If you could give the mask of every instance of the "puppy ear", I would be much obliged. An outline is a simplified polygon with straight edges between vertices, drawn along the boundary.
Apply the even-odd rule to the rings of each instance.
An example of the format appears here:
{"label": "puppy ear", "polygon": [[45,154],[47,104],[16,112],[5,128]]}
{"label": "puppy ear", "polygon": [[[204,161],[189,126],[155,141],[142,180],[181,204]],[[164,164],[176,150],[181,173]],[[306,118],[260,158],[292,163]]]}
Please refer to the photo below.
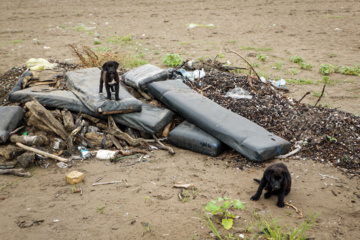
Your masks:
{"label": "puppy ear", "polygon": [[115,61],[114,62],[116,70],[119,66],[119,63]]}
{"label": "puppy ear", "polygon": [[285,172],[282,173],[282,174],[285,181],[286,182],[288,182],[289,181],[289,177],[287,173]]}
{"label": "puppy ear", "polygon": [[107,66],[107,62],[103,64],[102,68],[104,71],[108,71]]}
{"label": "puppy ear", "polygon": [[264,173],[264,177],[269,181],[271,180],[271,177],[274,172],[273,170],[269,169],[270,170],[266,170]]}

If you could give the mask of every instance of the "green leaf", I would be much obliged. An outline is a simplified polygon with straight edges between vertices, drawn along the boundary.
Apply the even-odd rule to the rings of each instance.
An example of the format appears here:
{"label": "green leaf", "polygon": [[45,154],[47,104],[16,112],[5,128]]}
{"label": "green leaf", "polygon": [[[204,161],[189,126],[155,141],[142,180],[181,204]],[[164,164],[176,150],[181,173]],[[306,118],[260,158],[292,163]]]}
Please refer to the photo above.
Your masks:
{"label": "green leaf", "polygon": [[219,197],[219,198],[216,199],[217,203],[218,202],[224,201],[224,199]]}
{"label": "green leaf", "polygon": [[226,230],[232,229],[231,228],[233,224],[233,219],[222,219],[222,224]]}
{"label": "green leaf", "polygon": [[211,211],[214,216],[220,209],[220,206],[216,205],[216,202],[215,201],[211,201],[206,205],[205,209],[208,211]]}
{"label": "green leaf", "polygon": [[232,203],[228,201],[225,201],[223,205],[223,207],[225,210],[229,208],[230,207]]}
{"label": "green leaf", "polygon": [[227,216],[232,218],[236,218],[236,216],[235,215],[230,213],[231,212],[227,212]]}
{"label": "green leaf", "polygon": [[235,200],[234,203],[234,208],[239,209],[240,209],[244,210],[245,208],[244,203],[239,200]]}

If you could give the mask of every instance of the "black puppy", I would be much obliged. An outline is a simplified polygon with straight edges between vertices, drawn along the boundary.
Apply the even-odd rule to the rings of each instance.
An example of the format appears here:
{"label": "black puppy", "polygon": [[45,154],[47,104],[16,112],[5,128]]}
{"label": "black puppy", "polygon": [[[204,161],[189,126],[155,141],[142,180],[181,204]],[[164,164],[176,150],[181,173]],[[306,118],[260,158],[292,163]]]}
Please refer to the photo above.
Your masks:
{"label": "black puppy", "polygon": [[255,195],[250,198],[255,201],[259,199],[262,193],[263,188],[268,191],[263,196],[267,199],[271,197],[271,195],[278,195],[278,199],[277,206],[280,207],[285,207],[284,200],[284,196],[290,192],[291,188],[291,176],[285,164],[281,163],[276,163],[267,167],[261,180],[253,179],[261,184],[260,185]]}
{"label": "black puppy", "polygon": [[[119,87],[120,81],[119,76],[116,70],[119,65],[120,64],[115,61],[109,61],[105,63],[104,63],[102,67],[100,79],[100,82],[99,93],[103,93],[103,84],[105,84],[105,88],[107,93],[107,99],[111,100],[111,94],[110,90],[115,93],[115,100],[119,100]],[[114,92],[114,87],[115,87],[115,91]]]}

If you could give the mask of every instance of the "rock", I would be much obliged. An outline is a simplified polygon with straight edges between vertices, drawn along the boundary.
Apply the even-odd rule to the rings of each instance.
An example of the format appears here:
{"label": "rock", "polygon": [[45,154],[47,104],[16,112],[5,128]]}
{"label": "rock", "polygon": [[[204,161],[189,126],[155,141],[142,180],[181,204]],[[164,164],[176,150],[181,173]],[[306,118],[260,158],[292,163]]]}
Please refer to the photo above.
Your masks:
{"label": "rock", "polygon": [[73,171],[69,173],[68,173],[65,178],[66,178],[66,182],[71,184],[74,185],[78,183],[82,182],[83,179],[85,175],[84,174],[84,173],[77,171]]}
{"label": "rock", "polygon": [[28,152],[24,153],[22,155],[18,156],[17,161],[19,163],[25,168],[30,164],[34,162],[35,157],[35,153],[33,152]]}

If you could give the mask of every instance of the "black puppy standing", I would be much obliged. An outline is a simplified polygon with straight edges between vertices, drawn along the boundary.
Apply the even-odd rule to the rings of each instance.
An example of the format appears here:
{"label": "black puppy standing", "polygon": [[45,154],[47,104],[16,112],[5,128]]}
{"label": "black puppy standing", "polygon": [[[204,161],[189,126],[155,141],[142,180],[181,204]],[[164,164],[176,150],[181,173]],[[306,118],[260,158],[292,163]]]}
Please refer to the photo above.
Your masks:
{"label": "black puppy standing", "polygon": [[277,206],[280,207],[285,207],[284,200],[284,196],[290,192],[291,188],[291,176],[285,164],[281,163],[276,163],[267,167],[261,180],[253,179],[261,184],[260,185],[255,195],[250,198],[255,201],[259,199],[262,193],[263,189],[268,190],[263,196],[267,199],[271,197],[271,195],[278,195],[278,199]]}
{"label": "black puppy standing", "polygon": [[[119,76],[116,70],[120,64],[115,61],[109,61],[104,64],[103,64],[101,72],[100,81],[99,93],[103,93],[103,84],[105,84],[105,88],[107,93],[107,99],[111,100],[111,91],[116,93],[115,94],[115,100],[118,101],[119,99],[119,87],[120,81]],[[114,85],[115,87],[115,92],[114,89]]]}

